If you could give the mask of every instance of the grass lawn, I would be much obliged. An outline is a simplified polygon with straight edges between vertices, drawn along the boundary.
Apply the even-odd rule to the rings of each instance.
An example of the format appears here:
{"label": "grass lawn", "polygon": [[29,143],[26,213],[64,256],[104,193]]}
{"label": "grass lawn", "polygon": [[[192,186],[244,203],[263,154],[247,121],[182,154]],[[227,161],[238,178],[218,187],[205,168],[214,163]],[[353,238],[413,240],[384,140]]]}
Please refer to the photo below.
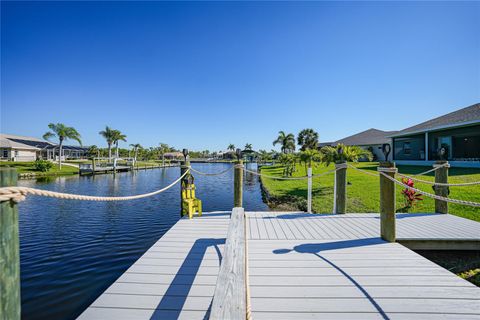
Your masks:
{"label": "grass lawn", "polygon": [[71,166],[63,165],[60,170],[58,164],[56,164],[47,172],[37,171],[34,166],[34,162],[0,162],[0,167],[5,167],[7,166],[16,168],[18,173],[21,174],[31,173],[37,176],[61,175],[69,175],[78,174],[78,168],[73,167]]}
{"label": "grass lawn", "polygon": [[[349,168],[347,172],[347,212],[355,213],[379,212],[379,178],[367,175],[353,169]],[[296,203],[306,204],[307,180],[276,180],[262,177],[262,182],[272,199],[270,205],[282,209],[295,209],[284,204],[297,198],[302,199]],[[315,213],[329,213],[333,211],[333,200],[334,172],[327,175],[313,179],[313,199],[312,206]],[[480,169],[460,168],[449,168],[449,183],[459,182],[480,181]],[[451,191],[450,196],[452,198],[480,202],[480,185],[462,187],[450,187]],[[480,222],[480,208],[453,204],[449,204],[449,213]],[[411,212],[434,212],[434,200],[425,196]],[[399,172],[410,175],[422,172],[432,168],[423,166],[398,166]],[[263,174],[277,176],[282,176],[283,166],[265,166],[260,169]],[[378,162],[353,163],[356,167],[376,173]],[[334,169],[333,164],[326,168],[323,164],[317,164],[313,169],[313,174],[317,174]],[[430,193],[434,193],[431,186],[427,184],[416,182],[415,187]],[[401,193],[401,187],[397,186],[397,208],[402,208],[404,205]],[[297,170],[293,176],[306,176],[306,171],[304,165],[297,165]],[[419,177],[420,179],[434,181],[434,172]]]}

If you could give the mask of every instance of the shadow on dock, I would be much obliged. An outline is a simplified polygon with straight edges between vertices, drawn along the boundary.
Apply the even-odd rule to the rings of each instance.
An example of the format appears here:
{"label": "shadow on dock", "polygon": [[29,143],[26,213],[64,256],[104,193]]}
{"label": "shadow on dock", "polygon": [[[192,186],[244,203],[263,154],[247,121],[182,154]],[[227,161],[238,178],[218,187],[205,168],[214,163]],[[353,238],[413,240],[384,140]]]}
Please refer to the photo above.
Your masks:
{"label": "shadow on dock", "polygon": [[[168,310],[168,319],[178,319],[188,296],[201,265],[205,254],[210,247],[214,248],[218,257],[218,264],[220,267],[222,260],[222,254],[218,246],[225,244],[225,239],[205,238],[200,238],[195,241],[189,252],[168,288],[150,319],[165,319],[165,311]],[[211,303],[205,315],[204,319],[208,319],[210,311]]]}
{"label": "shadow on dock", "polygon": [[375,308],[382,317],[384,319],[389,319],[385,312],[375,300],[362,285],[359,284],[356,280],[340,267],[325,257],[320,254],[324,251],[358,247],[382,244],[386,242],[379,238],[367,238],[365,239],[360,239],[320,243],[309,243],[298,245],[290,249],[279,249],[273,250],[273,253],[278,254],[286,254],[291,252],[295,252],[305,254],[312,254],[325,262],[334,268],[349,280],[368,300]]}

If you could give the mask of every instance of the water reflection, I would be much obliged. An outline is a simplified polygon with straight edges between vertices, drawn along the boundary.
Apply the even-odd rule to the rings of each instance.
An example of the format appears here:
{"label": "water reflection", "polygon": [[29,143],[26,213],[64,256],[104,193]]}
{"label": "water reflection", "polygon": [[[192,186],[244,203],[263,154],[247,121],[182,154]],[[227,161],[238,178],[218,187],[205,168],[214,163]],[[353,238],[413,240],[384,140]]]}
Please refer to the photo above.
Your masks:
{"label": "water reflection", "polygon": [[[30,196],[19,205],[21,258],[22,319],[74,319],[179,219],[179,209],[180,191],[177,185],[160,195],[138,200],[119,202],[85,202]],[[168,168],[92,176],[74,176],[55,178],[38,178],[34,180],[20,180],[19,185],[61,192],[106,196],[121,196],[145,193],[162,188],[179,177],[179,168]],[[233,169],[224,175],[211,177],[196,175],[197,195],[203,202],[205,211],[230,210],[233,203]],[[247,210],[268,210],[262,201],[258,179],[249,173],[245,178],[244,205]],[[192,164],[198,170],[211,173],[223,171],[232,164]],[[250,170],[256,170],[256,165],[248,164]]]}

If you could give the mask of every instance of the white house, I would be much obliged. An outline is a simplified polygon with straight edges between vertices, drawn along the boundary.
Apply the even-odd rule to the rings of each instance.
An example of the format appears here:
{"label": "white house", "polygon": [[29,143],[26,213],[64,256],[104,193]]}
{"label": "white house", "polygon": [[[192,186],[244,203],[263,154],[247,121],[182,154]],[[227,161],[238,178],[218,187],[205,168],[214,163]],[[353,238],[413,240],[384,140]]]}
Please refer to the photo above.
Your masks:
{"label": "white house", "polygon": [[[5,161],[35,161],[38,157],[41,151],[41,148],[24,143],[20,142],[26,137],[15,136],[11,135],[0,134],[0,160]],[[9,139],[11,138],[21,138],[19,139]]]}

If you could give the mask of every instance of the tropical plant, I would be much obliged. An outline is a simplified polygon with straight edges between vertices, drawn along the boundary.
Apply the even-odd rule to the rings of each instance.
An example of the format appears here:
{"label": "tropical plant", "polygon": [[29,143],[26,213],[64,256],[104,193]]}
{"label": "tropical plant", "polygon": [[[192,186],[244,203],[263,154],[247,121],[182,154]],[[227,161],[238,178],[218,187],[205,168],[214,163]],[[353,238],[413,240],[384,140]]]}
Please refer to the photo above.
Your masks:
{"label": "tropical plant", "polygon": [[231,151],[235,151],[235,145],[233,144],[229,144],[227,148],[227,149]]}
{"label": "tropical plant", "polygon": [[99,150],[97,146],[95,145],[93,145],[89,147],[87,151],[88,155],[93,158],[94,157],[98,156]]}
{"label": "tropical plant", "polygon": [[415,191],[409,188],[408,187],[414,187],[414,183],[412,179],[402,178],[402,183],[407,186],[409,186],[405,188],[401,192],[404,197],[404,207],[398,210],[400,212],[407,212],[412,208],[416,206],[418,202],[423,200],[422,195],[423,194],[418,193]]}
{"label": "tropical plant", "polygon": [[295,170],[296,163],[297,159],[296,155],[291,153],[287,154],[284,153],[279,156],[279,162],[284,166],[283,175],[286,176],[292,176],[292,175]]}
{"label": "tropical plant", "polygon": [[112,129],[108,126],[106,126],[105,130],[100,131],[99,134],[106,140],[108,147],[108,156],[110,160],[112,157],[112,153],[111,151],[112,147],[113,142],[114,144],[115,135],[115,131],[117,130]]}
{"label": "tropical plant", "polygon": [[265,150],[259,150],[258,154],[257,161],[261,163],[265,163],[271,161],[272,159],[272,154],[269,152]]}
{"label": "tropical plant", "polygon": [[317,149],[318,143],[318,133],[312,129],[303,129],[298,135],[297,139],[298,145],[302,146],[301,147],[301,151],[304,151],[308,149]]}
{"label": "tropical plant", "polygon": [[126,142],[126,138],[127,136],[120,131],[118,130],[113,130],[113,143],[115,144],[116,152],[115,150],[116,156],[117,159],[119,156],[119,141],[123,141]]}
{"label": "tropical plant", "polygon": [[252,144],[248,143],[246,143],[245,148],[245,150],[250,151],[253,149]]}
{"label": "tropical plant", "polygon": [[34,164],[34,166],[35,170],[43,172],[47,172],[48,171],[53,167],[53,163],[49,161],[45,160],[37,159]]}
{"label": "tropical plant", "polygon": [[321,149],[321,154],[322,160],[325,164],[327,166],[333,163],[346,162],[344,161],[354,162],[358,162],[358,160],[362,158],[366,158],[370,161],[372,161],[373,157],[372,153],[369,151],[357,146],[347,146],[339,143],[336,147],[326,146]]}
{"label": "tropical plant", "polygon": [[294,135],[290,133],[288,134],[287,134],[283,131],[279,131],[278,137],[273,142],[274,147],[275,145],[280,144],[281,146],[281,152],[285,154],[285,153],[294,152],[295,150],[295,139]]}
{"label": "tropical plant", "polygon": [[43,135],[44,140],[49,140],[54,137],[57,137],[59,141],[59,156],[58,160],[59,164],[59,168],[61,169],[63,144],[64,141],[70,139],[77,141],[81,146],[82,144],[80,135],[75,128],[67,126],[61,123],[53,124],[55,123],[51,123],[47,126],[52,130],[47,132]]}
{"label": "tropical plant", "polygon": [[134,155],[134,163],[136,163],[137,162],[138,150],[142,148],[142,146],[138,143],[134,144],[130,144],[131,147],[133,147]]}
{"label": "tropical plant", "polygon": [[314,149],[308,149],[306,150],[301,152],[300,155],[300,160],[305,166],[307,172],[307,168],[311,168],[313,163],[321,161],[322,157],[320,152],[318,150]]}

